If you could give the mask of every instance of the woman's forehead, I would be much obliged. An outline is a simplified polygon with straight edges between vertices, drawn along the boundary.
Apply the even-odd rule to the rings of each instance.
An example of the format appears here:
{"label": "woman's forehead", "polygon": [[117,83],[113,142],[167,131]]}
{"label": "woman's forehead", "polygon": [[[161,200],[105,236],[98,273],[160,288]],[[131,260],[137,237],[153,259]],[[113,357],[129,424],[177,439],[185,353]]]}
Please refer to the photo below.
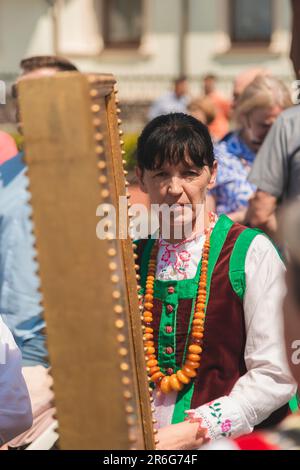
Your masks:
{"label": "woman's forehead", "polygon": [[155,168],[155,169],[174,170],[174,169],[179,170],[185,170],[191,168],[199,168],[191,159],[189,156],[185,156],[185,158],[181,160],[177,163],[174,163],[167,160],[163,162],[161,162],[163,163]]}

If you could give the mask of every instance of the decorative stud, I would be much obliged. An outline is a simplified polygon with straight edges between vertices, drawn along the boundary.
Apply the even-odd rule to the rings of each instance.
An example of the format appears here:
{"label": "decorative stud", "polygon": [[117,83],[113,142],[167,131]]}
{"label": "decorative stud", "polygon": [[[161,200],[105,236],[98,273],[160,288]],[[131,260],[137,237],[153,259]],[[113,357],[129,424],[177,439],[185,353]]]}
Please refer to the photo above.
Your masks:
{"label": "decorative stud", "polygon": [[104,199],[105,198],[109,197],[109,191],[108,189],[104,189],[101,191],[101,195]]}
{"label": "decorative stud", "polygon": [[103,184],[107,183],[107,177],[105,175],[101,175],[98,180],[101,184]]}
{"label": "decorative stud", "polygon": [[116,256],[117,252],[115,248],[109,248],[107,252],[109,256],[112,256],[110,257]]}
{"label": "decorative stud", "polygon": [[102,170],[106,168],[106,162],[102,161],[99,161],[97,165],[99,169],[103,169]]}
{"label": "decorative stud", "polygon": [[129,385],[131,383],[131,379],[129,377],[125,376],[122,378],[122,383],[125,385]]}
{"label": "decorative stud", "polygon": [[97,104],[95,104],[91,106],[91,111],[94,113],[98,113],[100,110],[100,106]]}
{"label": "decorative stud", "polygon": [[125,348],[120,348],[118,352],[119,352],[119,355],[124,357],[128,355],[128,350]]}
{"label": "decorative stud", "polygon": [[125,399],[131,399],[132,397],[132,393],[129,391],[127,390],[123,392],[123,395]]}
{"label": "decorative stud", "polygon": [[116,320],[115,324],[116,328],[121,329],[124,327],[124,321],[120,319],[118,320]]}
{"label": "decorative stud", "polygon": [[112,295],[114,299],[120,299],[121,295],[120,291],[117,291],[117,290],[113,292]]}
{"label": "decorative stud", "polygon": [[128,425],[131,426],[133,426],[135,423],[135,417],[133,416],[129,416],[126,420]]}
{"label": "decorative stud", "polygon": [[97,89],[91,89],[90,91],[90,95],[93,99],[94,98],[100,95],[99,94],[99,93]]}
{"label": "decorative stud", "polygon": [[121,343],[124,343],[126,340],[125,336],[121,334],[117,335],[117,341]]}
{"label": "decorative stud", "polygon": [[123,371],[128,371],[129,369],[129,364],[124,362],[122,364],[121,362],[120,369]]}
{"label": "decorative stud", "polygon": [[120,305],[116,305],[114,308],[114,312],[119,314],[122,313],[123,313],[123,307]]}
{"label": "decorative stud", "polygon": [[111,276],[111,281],[114,283],[118,283],[119,281],[120,280],[118,275],[115,274]]}
{"label": "decorative stud", "polygon": [[109,269],[113,271],[117,269],[117,264],[114,262],[110,262],[108,266],[109,266]]}
{"label": "decorative stud", "polygon": [[95,137],[95,140],[98,141],[102,141],[103,139],[103,134],[99,132],[97,132],[94,137]]}
{"label": "decorative stud", "polygon": [[104,150],[103,146],[99,145],[97,146],[96,146],[95,150],[98,155],[101,155],[104,151]]}
{"label": "decorative stud", "polygon": [[94,127],[99,127],[101,124],[101,120],[98,118],[94,118],[93,123]]}
{"label": "decorative stud", "polygon": [[97,76],[93,75],[89,75],[88,78],[89,83],[93,84],[93,83],[97,82]]}

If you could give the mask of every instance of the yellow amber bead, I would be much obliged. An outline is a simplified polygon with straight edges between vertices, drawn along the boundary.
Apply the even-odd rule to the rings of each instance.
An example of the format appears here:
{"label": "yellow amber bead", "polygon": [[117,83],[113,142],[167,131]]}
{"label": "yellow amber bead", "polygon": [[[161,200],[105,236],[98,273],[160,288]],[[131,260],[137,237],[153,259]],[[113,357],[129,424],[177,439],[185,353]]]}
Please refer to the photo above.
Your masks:
{"label": "yellow amber bead", "polygon": [[179,370],[176,375],[177,375],[178,378],[180,382],[184,384],[188,384],[189,383],[191,379],[184,374],[182,370]]}
{"label": "yellow amber bead", "polygon": [[197,319],[193,320],[192,324],[195,326],[199,326],[199,327],[203,325],[204,324],[204,320],[202,319]]}
{"label": "yellow amber bead", "polygon": [[194,314],[194,318],[197,319],[203,319],[205,318],[205,314],[201,312],[197,312]]}
{"label": "yellow amber bead", "polygon": [[145,329],[145,333],[153,333],[153,329],[149,327],[146,327]]}
{"label": "yellow amber bead", "polygon": [[148,367],[151,368],[158,365],[158,361],[153,359],[152,359],[148,361],[147,364]]}
{"label": "yellow amber bead", "polygon": [[182,390],[183,386],[183,385],[178,379],[176,374],[174,374],[170,376],[170,383],[171,387],[174,391],[178,391]]}
{"label": "yellow amber bead", "polygon": [[191,378],[197,377],[195,376],[197,375],[195,371],[195,370],[192,369],[186,366],[184,366],[182,372],[187,376]]}
{"label": "yellow amber bead", "polygon": [[153,347],[147,347],[147,353],[150,354],[154,354],[155,352],[155,348]]}
{"label": "yellow amber bead", "polygon": [[163,393],[166,394],[167,394],[172,390],[170,382],[170,378],[169,376],[165,376],[162,380],[160,384],[160,388]]}
{"label": "yellow amber bead", "polygon": [[151,333],[146,333],[144,336],[144,340],[152,340],[153,338],[153,334]]}
{"label": "yellow amber bead", "polygon": [[200,346],[194,345],[190,345],[188,349],[190,353],[194,354],[198,354],[202,352],[202,348]]}
{"label": "yellow amber bead", "polygon": [[201,339],[203,338],[203,334],[202,332],[192,331],[192,337],[197,339]]}
{"label": "yellow amber bead", "polygon": [[151,302],[153,299],[153,295],[151,294],[146,294],[144,298],[145,300]]}
{"label": "yellow amber bead", "polygon": [[189,360],[185,362],[185,364],[188,368],[195,369],[199,368],[200,364],[201,363],[197,362],[190,361]]}
{"label": "yellow amber bead", "polygon": [[152,375],[150,380],[155,383],[155,382],[159,380],[160,377],[163,377],[163,373],[159,371]]}
{"label": "yellow amber bead", "polygon": [[153,306],[154,305],[150,302],[146,302],[144,305],[144,307],[148,310],[152,310]]}
{"label": "yellow amber bead", "polygon": [[149,372],[149,375],[152,376],[157,372],[161,371],[159,370],[161,369],[157,366],[153,367],[152,367]]}
{"label": "yellow amber bead", "polygon": [[191,361],[196,362],[200,361],[200,355],[194,354],[188,354],[187,359]]}

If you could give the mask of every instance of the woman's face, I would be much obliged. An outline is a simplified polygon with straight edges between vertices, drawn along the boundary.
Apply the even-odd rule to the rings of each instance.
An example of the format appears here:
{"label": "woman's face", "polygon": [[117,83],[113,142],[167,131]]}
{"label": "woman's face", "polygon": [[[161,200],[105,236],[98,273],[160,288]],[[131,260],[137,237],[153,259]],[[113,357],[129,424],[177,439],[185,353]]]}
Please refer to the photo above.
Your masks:
{"label": "woman's face", "polygon": [[293,292],[294,291],[293,284],[293,277],[292,273],[288,270],[286,275],[287,285],[287,292],[284,304],[285,339],[287,355],[288,361],[293,375],[297,383],[300,385],[300,306],[295,300]]}
{"label": "woman's face", "polygon": [[[138,168],[137,173],[142,191],[149,194],[151,204],[172,206],[179,209],[175,213],[175,217],[174,224],[191,223],[195,223],[198,214],[203,212],[198,207],[204,206],[207,190],[211,188],[215,182],[217,167],[216,161],[211,169],[206,165],[202,168],[197,167],[191,160],[189,163],[181,163],[175,166],[166,163],[159,169],[151,171],[145,169],[143,173]],[[191,210],[186,212],[192,220],[186,221],[182,219],[182,211],[179,210],[185,205]]]}
{"label": "woman's face", "polygon": [[250,142],[253,149],[257,152],[261,146],[264,140],[272,125],[278,116],[282,112],[282,108],[278,106],[271,107],[257,108],[250,112],[246,119],[246,131]]}

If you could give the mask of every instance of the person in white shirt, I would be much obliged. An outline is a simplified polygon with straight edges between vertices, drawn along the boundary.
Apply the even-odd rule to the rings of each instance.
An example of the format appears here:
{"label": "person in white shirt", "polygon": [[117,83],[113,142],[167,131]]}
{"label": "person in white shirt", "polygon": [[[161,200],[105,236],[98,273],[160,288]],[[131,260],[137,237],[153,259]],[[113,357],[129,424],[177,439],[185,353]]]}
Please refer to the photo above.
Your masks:
{"label": "person in white shirt", "polygon": [[15,342],[11,333],[0,316],[0,445],[3,445],[11,439],[30,428],[32,424],[32,414],[30,401],[28,391],[22,374],[21,365],[21,354]]}

